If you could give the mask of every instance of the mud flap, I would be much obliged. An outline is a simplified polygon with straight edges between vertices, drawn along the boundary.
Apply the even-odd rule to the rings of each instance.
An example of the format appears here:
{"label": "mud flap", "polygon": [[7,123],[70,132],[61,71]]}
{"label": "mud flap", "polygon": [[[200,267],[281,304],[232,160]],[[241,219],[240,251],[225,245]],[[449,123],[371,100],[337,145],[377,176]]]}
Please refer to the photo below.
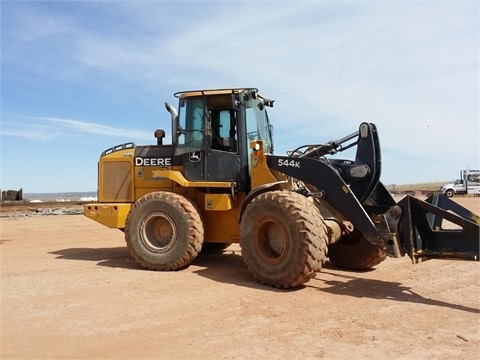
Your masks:
{"label": "mud flap", "polygon": [[397,204],[402,210],[402,217],[399,224],[400,239],[401,245],[415,264],[430,259],[455,259],[479,261],[480,233],[480,217],[441,194],[435,194],[424,201],[408,195]]}

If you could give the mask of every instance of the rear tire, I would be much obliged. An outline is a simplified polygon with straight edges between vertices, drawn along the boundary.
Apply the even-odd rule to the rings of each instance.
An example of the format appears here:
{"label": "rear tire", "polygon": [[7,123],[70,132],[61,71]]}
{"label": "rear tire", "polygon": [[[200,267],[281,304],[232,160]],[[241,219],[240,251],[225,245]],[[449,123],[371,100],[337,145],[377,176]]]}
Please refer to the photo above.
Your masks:
{"label": "rear tire", "polygon": [[336,266],[342,268],[356,270],[365,270],[371,268],[385,260],[387,256],[386,250],[379,247],[371,243],[359,232],[355,230],[355,231],[348,235],[343,237],[337,242],[329,246],[328,251],[329,261]]}
{"label": "rear tire", "polygon": [[143,267],[152,270],[175,270],[190,264],[200,252],[204,238],[204,229],[202,220],[196,207],[191,201],[178,194],[165,192],[152,192],[142,197],[134,203],[127,218],[125,228],[125,237],[128,249],[133,258]]}
{"label": "rear tire", "polygon": [[252,274],[260,283],[279,288],[287,288],[299,286],[313,278],[325,262],[328,240],[326,227],[322,217],[314,204],[302,195],[288,191],[273,191],[259,194],[246,208],[240,224],[240,243],[243,260]]}

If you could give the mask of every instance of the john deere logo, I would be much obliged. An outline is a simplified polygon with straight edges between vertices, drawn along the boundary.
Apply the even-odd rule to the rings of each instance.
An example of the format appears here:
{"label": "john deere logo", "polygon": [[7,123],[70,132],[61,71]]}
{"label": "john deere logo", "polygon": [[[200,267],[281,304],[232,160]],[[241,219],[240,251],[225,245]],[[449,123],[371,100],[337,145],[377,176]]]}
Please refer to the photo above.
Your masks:
{"label": "john deere logo", "polygon": [[197,162],[201,160],[201,153],[197,151],[191,153],[190,154],[189,158],[191,162]]}

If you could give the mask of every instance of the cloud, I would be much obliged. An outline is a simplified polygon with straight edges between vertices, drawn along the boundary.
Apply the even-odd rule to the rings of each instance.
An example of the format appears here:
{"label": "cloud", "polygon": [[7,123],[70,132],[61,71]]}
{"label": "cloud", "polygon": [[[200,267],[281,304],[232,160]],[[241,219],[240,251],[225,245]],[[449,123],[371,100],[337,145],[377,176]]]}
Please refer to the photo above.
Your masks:
{"label": "cloud", "polygon": [[90,136],[105,137],[111,137],[123,139],[127,139],[130,141],[138,140],[145,141],[151,141],[152,137],[151,133],[135,130],[109,126],[100,124],[77,120],[51,117],[38,117],[34,118],[30,117],[22,119],[22,122],[3,122],[0,132],[3,136],[12,136],[41,142],[58,141],[70,141],[72,140],[84,142],[87,140],[92,140]]}
{"label": "cloud", "polygon": [[15,38],[21,43],[33,43],[60,34],[71,32],[73,25],[70,17],[64,16],[59,11],[52,11],[53,7],[48,11],[44,11],[27,2],[18,3],[14,2],[10,2],[2,5],[9,15],[2,17],[2,31],[4,31],[11,37]]}
{"label": "cloud", "polygon": [[151,134],[145,132],[127,129],[117,128],[109,126],[76,120],[58,118],[46,117],[39,120],[42,120],[63,126],[68,129],[71,129],[77,132],[85,134],[92,134],[110,137],[125,137],[135,139],[151,139]]}

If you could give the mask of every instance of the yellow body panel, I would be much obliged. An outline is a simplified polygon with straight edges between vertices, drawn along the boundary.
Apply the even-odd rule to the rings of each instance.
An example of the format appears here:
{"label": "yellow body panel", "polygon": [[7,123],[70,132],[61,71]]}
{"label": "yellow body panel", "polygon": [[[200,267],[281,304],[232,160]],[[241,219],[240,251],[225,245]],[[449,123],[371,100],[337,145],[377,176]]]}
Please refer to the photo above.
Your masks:
{"label": "yellow body panel", "polygon": [[240,229],[238,221],[239,209],[238,207],[227,211],[207,211],[203,212],[203,216],[205,228],[205,242],[235,243],[238,243],[240,238]]}
{"label": "yellow body panel", "polygon": [[128,203],[95,203],[91,204],[84,204],[84,215],[91,219],[96,221],[110,228],[116,228],[121,229],[125,228],[125,222],[130,210],[132,204]]}
{"label": "yellow body panel", "polygon": [[132,171],[135,148],[133,143],[127,143],[109,149],[104,152],[98,164],[98,175],[99,179],[98,196],[98,201],[103,203],[116,202],[134,202],[134,175]]}
{"label": "yellow body panel", "polygon": [[250,148],[253,149],[251,156],[251,188],[253,189],[257,187],[265,184],[274,183],[280,181],[286,181],[287,177],[282,174],[277,172],[273,172],[269,169],[264,152],[264,141],[250,141]]}
{"label": "yellow body panel", "polygon": [[[205,226],[205,241],[208,242],[233,243],[239,242],[240,235],[239,218],[239,214],[242,204],[245,199],[246,195],[245,193],[240,193],[234,198],[227,194],[205,194],[197,191],[195,201],[199,206]],[[215,211],[209,210],[199,205],[203,204],[207,205],[207,199],[213,199],[218,202],[218,207]],[[221,206],[228,204],[230,205],[226,206],[232,208],[221,210]],[[226,197],[230,197],[230,199],[226,201]]]}
{"label": "yellow body panel", "polygon": [[154,179],[169,179],[184,187],[194,187],[231,188],[235,187],[235,182],[206,181],[190,181],[186,179],[180,171],[164,170],[157,170],[152,173]]}
{"label": "yellow body panel", "polygon": [[[174,181],[165,177],[159,177],[154,174],[160,171],[166,171],[166,167],[156,166],[150,166],[148,167],[135,167],[135,199],[138,199],[143,196],[154,191],[174,191],[174,189],[177,185]],[[177,171],[181,171],[183,167],[177,166],[169,168],[172,170]]]}
{"label": "yellow body panel", "polygon": [[[154,175],[157,171],[161,171],[159,167],[135,167],[135,186],[136,190],[144,188],[163,189],[173,189],[173,181],[167,178],[160,178]],[[135,197],[138,199],[138,196]]]}
{"label": "yellow body panel", "polygon": [[204,209],[208,211],[221,211],[230,210],[234,208],[235,204],[234,200],[230,194],[205,194]]}

